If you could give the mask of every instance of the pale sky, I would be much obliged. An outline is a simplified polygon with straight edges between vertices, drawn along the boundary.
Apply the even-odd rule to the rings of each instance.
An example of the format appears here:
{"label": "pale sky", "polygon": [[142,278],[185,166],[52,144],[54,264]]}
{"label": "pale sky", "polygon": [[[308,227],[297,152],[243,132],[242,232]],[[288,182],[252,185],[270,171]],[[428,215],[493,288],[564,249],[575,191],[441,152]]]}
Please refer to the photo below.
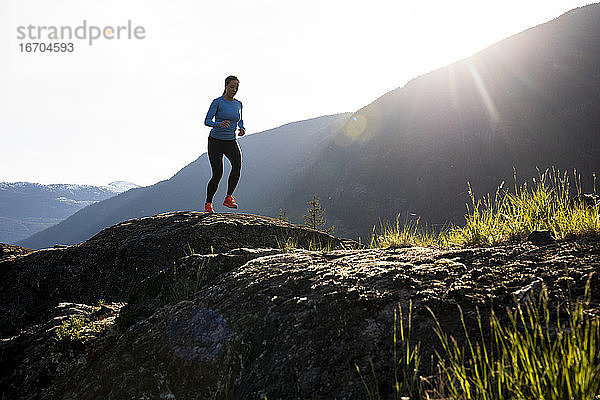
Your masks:
{"label": "pale sky", "polygon": [[[116,180],[124,180],[147,186],[170,177],[205,151],[209,128],[202,123],[211,100],[222,94],[225,76],[233,74],[241,80],[236,98],[244,103],[244,120],[248,135],[291,122],[334,113],[354,111],[417,76],[466,57],[509,36],[552,19],[573,8],[592,3],[578,0],[360,0],[297,0],[230,0],[226,1],[177,0],[0,0],[0,181],[20,181],[103,185]],[[47,43],[74,43],[73,53],[22,53],[19,45],[37,41],[18,38],[19,26],[68,26],[75,29],[84,22],[100,28],[123,26],[129,22],[144,29],[144,39],[97,40],[90,46],[85,39],[43,40]]]}

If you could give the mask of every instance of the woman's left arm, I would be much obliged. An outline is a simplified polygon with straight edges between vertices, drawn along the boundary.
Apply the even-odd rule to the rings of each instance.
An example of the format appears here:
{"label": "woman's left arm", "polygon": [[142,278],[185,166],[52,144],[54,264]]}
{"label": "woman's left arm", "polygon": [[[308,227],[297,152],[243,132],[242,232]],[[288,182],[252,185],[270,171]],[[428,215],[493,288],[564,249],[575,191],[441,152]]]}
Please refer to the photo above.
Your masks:
{"label": "woman's left arm", "polygon": [[238,133],[239,136],[243,136],[245,134],[245,130],[243,122],[243,106],[241,100],[240,102],[240,119],[238,123],[239,130]]}

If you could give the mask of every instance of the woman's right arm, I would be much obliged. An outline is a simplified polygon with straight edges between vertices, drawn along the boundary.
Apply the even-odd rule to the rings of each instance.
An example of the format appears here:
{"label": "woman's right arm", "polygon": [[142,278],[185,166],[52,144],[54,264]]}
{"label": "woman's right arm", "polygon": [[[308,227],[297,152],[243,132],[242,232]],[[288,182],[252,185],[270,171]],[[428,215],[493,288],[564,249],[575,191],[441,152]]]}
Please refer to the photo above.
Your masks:
{"label": "woman's right arm", "polygon": [[216,100],[213,100],[206,115],[204,123],[205,125],[210,127],[214,127],[218,125],[213,119],[215,117],[217,109],[217,104],[218,99],[214,99]]}

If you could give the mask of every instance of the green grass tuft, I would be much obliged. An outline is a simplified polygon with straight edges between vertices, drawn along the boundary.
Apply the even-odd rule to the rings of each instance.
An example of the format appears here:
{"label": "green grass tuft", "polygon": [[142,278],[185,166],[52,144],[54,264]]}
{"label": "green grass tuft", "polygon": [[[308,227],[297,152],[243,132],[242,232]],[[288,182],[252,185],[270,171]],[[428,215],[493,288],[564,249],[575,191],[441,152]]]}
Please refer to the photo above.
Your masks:
{"label": "green grass tuft", "polygon": [[276,239],[277,243],[278,249],[285,253],[293,253],[297,248],[298,250],[298,240],[291,237],[289,237],[284,241],[280,242],[279,239]]}
{"label": "green grass tuft", "polygon": [[487,344],[483,332],[481,317],[478,318],[481,338],[477,340],[469,336],[462,313],[461,318],[467,345],[460,347],[455,339],[445,334],[438,322],[436,330],[445,352],[444,360],[440,358],[443,373],[440,377],[446,392],[437,394],[452,398],[493,400],[510,399],[595,399],[600,392],[600,321],[596,318],[588,318],[584,315],[590,299],[587,293],[584,301],[577,302],[574,308],[566,310],[566,321],[561,321],[558,308],[553,324],[547,296],[544,290],[538,303],[529,303],[513,312],[508,311],[508,322],[503,324],[493,312],[489,320],[490,339]]}
{"label": "green grass tuft", "polygon": [[205,273],[206,275],[205,266],[206,262],[204,262],[199,264],[194,274],[191,274],[185,271],[179,271],[176,267],[173,271],[171,277],[171,284],[169,288],[169,300],[174,303],[177,303],[181,301],[190,299],[192,295],[198,292],[206,282],[205,281]]}
{"label": "green grass tuft", "polygon": [[[278,249],[285,253],[292,253],[301,248],[298,243],[297,239],[290,237],[288,237],[285,242],[281,242],[276,238]],[[331,251],[335,249],[335,244],[332,242],[328,242],[324,244],[319,241],[317,242],[310,241],[306,250],[318,252],[327,252]]]}
{"label": "green grass tuft", "polygon": [[477,201],[469,186],[471,201],[466,218],[465,227],[452,229],[448,235],[448,242],[460,246],[475,245],[493,245],[516,239],[522,239],[534,230],[550,230],[556,239],[563,239],[567,237],[600,233],[599,202],[592,206],[572,200],[573,196],[582,194],[579,175],[573,172],[574,188],[567,174],[554,169],[539,173],[538,179],[533,178],[531,187],[526,183],[519,187],[515,184],[514,192],[505,191],[501,184],[493,199],[488,196]]}
{"label": "green grass tuft", "polygon": [[[461,310],[461,320],[464,338],[460,341],[446,333],[431,310],[431,315],[435,322],[435,332],[443,349],[442,354],[437,353],[437,372],[431,376],[423,377],[419,375],[420,344],[411,343],[411,311],[406,322],[401,314],[395,317],[394,340],[394,399],[429,399],[495,400],[514,399],[537,399],[554,400],[567,399],[592,400],[600,398],[600,319],[587,314],[590,304],[589,280],[583,300],[578,300],[572,307],[551,309],[546,291],[542,291],[538,300],[529,301],[513,311],[507,309],[507,318],[501,319],[493,312],[487,321],[477,315],[479,338],[470,334]],[[368,386],[359,368],[355,366],[361,378],[369,399],[379,398],[379,385],[372,388]],[[372,371],[374,382],[378,380]]]}
{"label": "green grass tuft", "polygon": [[398,248],[414,246],[448,246],[446,233],[443,229],[440,233],[422,226],[419,219],[415,220],[405,219],[404,223],[400,223],[400,216],[398,216],[394,226],[387,223],[380,224],[380,233],[373,232],[370,245],[371,248]]}
{"label": "green grass tuft", "polygon": [[[398,217],[395,226],[385,225],[381,227],[381,233],[372,235],[371,247],[401,247],[417,245],[424,246],[456,246],[460,247],[477,245],[490,246],[525,238],[534,230],[549,230],[556,239],[600,233],[600,201],[592,205],[579,201],[574,201],[573,198],[582,194],[580,176],[574,171],[572,184],[567,174],[553,169],[538,173],[538,178],[533,178],[531,186],[526,183],[518,187],[515,173],[514,191],[504,190],[504,182],[499,186],[493,197],[488,195],[478,200],[468,185],[471,202],[467,207],[464,226],[451,226],[436,232],[420,226],[419,221],[406,221],[401,225]],[[595,175],[594,177],[594,194],[595,190]]]}

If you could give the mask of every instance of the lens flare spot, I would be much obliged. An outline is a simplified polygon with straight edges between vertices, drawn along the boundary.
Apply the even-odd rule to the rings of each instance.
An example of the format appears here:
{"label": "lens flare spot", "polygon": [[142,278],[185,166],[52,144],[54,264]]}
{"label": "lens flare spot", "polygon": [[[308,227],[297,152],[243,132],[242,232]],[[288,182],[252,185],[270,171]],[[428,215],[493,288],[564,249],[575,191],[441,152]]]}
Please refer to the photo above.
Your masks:
{"label": "lens flare spot", "polygon": [[334,137],[334,142],[339,146],[347,146],[353,143],[364,143],[369,141],[381,133],[382,125],[382,112],[375,104],[362,109],[347,119],[343,125],[337,132]]}
{"label": "lens flare spot", "polygon": [[360,114],[356,114],[358,115],[354,115],[346,125],[344,129],[346,135],[349,139],[354,140],[358,138],[365,130],[367,126],[367,118]]}

